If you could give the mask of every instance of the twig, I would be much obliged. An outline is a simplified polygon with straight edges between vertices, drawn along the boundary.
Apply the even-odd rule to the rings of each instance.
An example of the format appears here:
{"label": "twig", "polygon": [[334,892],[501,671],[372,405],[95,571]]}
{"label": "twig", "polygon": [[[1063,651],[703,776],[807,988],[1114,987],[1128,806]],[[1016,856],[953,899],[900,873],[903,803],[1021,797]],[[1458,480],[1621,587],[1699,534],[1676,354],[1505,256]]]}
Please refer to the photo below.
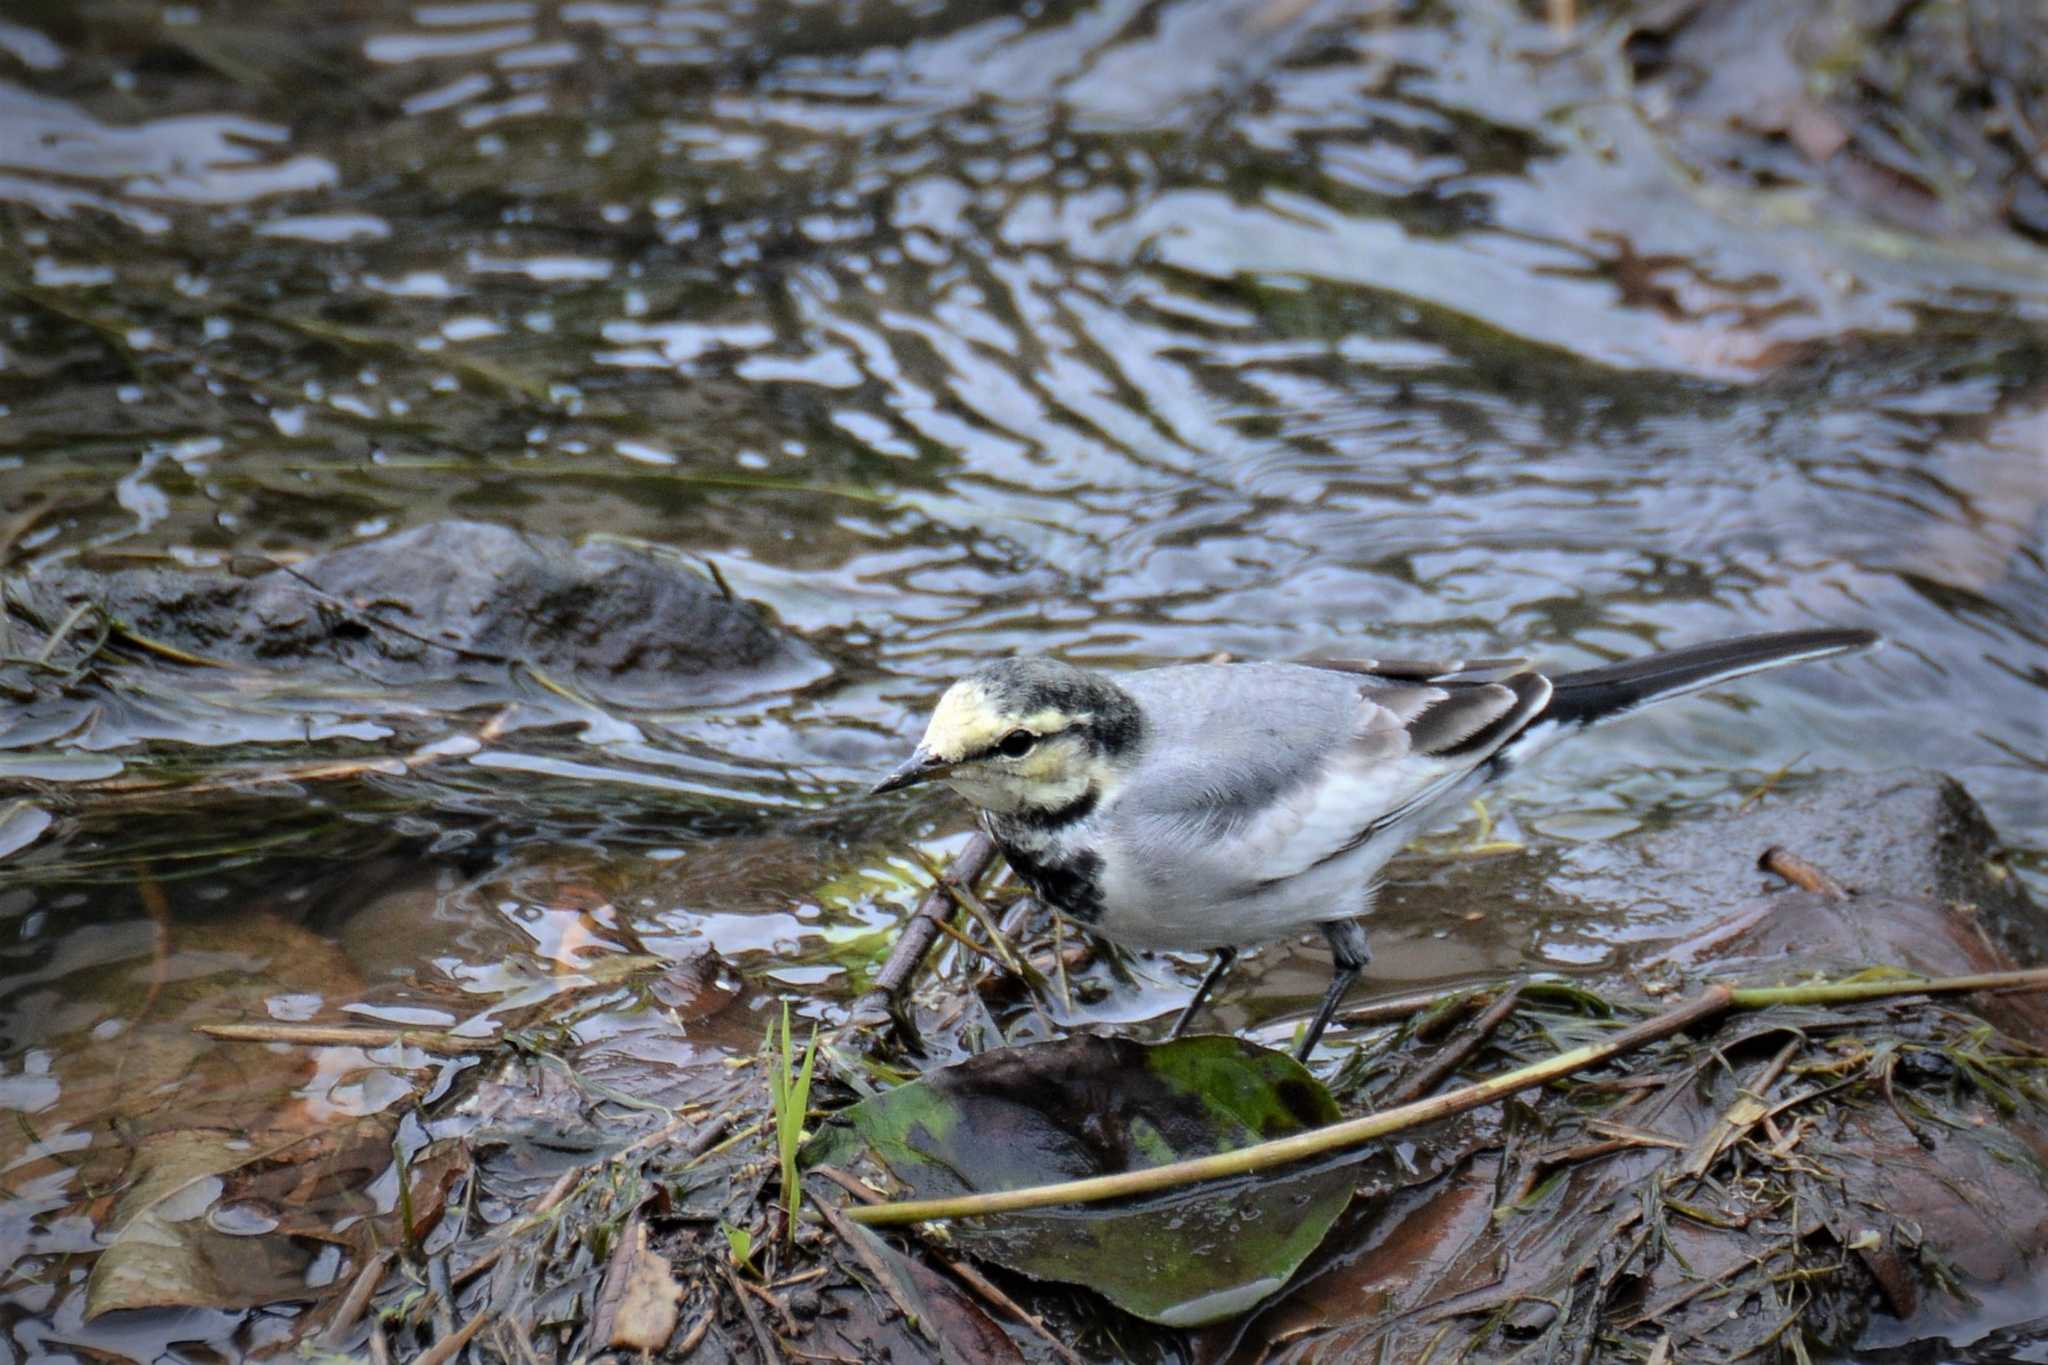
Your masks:
{"label": "twig", "polygon": [[[927,892],[904,927],[887,959],[876,975],[871,989],[856,1002],[850,1013],[852,1019],[866,1023],[880,1023],[889,1017],[891,1010],[940,933],[935,923],[952,912],[953,900],[944,890],[936,887]],[[975,882],[996,859],[996,848],[987,835],[976,833],[956,857],[942,879],[964,884]]]}
{"label": "twig", "polygon": [[[1650,1146],[1682,1151],[1686,1149],[1685,1143],[1673,1137],[1636,1128],[1603,1118],[1591,1118],[1584,1125],[1588,1132],[1601,1135],[1604,1139],[1629,1147]],[[1670,1081],[1670,1076],[1659,1077],[1660,1083]]]}
{"label": "twig", "polygon": [[440,1056],[466,1056],[498,1046],[503,1039],[487,1038],[461,1038],[442,1032],[363,1026],[319,1026],[284,1024],[195,1024],[195,1032],[223,1041],[296,1044],[312,1046],[349,1046],[367,1048],[397,1044],[410,1045]]}
{"label": "twig", "polygon": [[920,1315],[891,1270],[880,1260],[859,1229],[849,1226],[849,1217],[856,1217],[865,1210],[857,1209],[850,1215],[829,1201],[819,1200],[815,1205],[841,1239],[877,1281],[911,1327],[936,1340],[936,1326]]}
{"label": "twig", "polygon": [[[428,1300],[437,1337],[445,1339],[455,1332],[453,1296],[448,1257],[444,1252],[426,1257],[425,1266],[427,1274]],[[407,1237],[412,1243],[408,1253],[416,1259],[422,1253],[408,1226]],[[401,1171],[399,1188],[402,1192],[407,1188],[404,1175]]]}
{"label": "twig", "polygon": [[534,1333],[530,1323],[508,1325],[505,1319],[501,1318],[492,1327],[492,1337],[501,1357],[508,1359],[516,1358],[524,1365],[542,1365],[529,1342]]}
{"label": "twig", "polygon": [[[1016,1302],[970,1263],[955,1258],[934,1247],[933,1253],[952,1273],[1004,1313],[1021,1322],[1037,1334],[1057,1356],[1069,1365],[1085,1365],[1081,1358],[1053,1334],[1043,1319]],[[830,1166],[813,1167],[810,1174],[827,1178],[864,1204],[879,1204],[886,1197],[870,1188],[850,1173]]]}
{"label": "twig", "polygon": [[940,933],[956,942],[973,955],[999,967],[1004,965],[998,955],[989,947],[977,942],[955,927],[946,919],[940,919],[935,922]]}
{"label": "twig", "polygon": [[1646,1323],[1667,1320],[1674,1311],[1711,1290],[1725,1293],[1731,1281],[1742,1272],[1766,1263],[1771,1256],[1777,1254],[1774,1249],[1759,1254],[1741,1257],[1735,1264],[1719,1268],[1718,1273],[1702,1275],[1691,1286],[1678,1290],[1664,1299],[1629,1318],[1614,1324],[1617,1330],[1629,1330]]}
{"label": "twig", "polygon": [[826,1165],[810,1167],[805,1174],[818,1176],[829,1180],[853,1196],[863,1204],[875,1204],[887,1201],[885,1196],[868,1186],[857,1177],[842,1169]]}
{"label": "twig", "polygon": [[1805,760],[1808,754],[1802,753],[1783,766],[1765,777],[1761,783],[1746,795],[1736,808],[1735,813],[1739,815],[1745,812],[1771,792],[1797,765]]}
{"label": "twig", "polygon": [[712,1313],[708,1310],[674,1347],[672,1351],[664,1353],[664,1359],[686,1360],[703,1341],[711,1325]]}
{"label": "twig", "polygon": [[287,575],[337,610],[377,628],[404,636],[418,643],[443,650],[461,657],[484,662],[507,664],[515,661],[513,656],[477,650],[434,638],[361,608],[327,589],[293,566],[277,560],[268,560],[272,569]]}
{"label": "twig", "polygon": [[1759,867],[1775,874],[1798,888],[1819,894],[1831,900],[1845,900],[1850,895],[1843,886],[1811,863],[1781,846],[1773,845],[1759,857]]}
{"label": "twig", "polygon": [[[540,1223],[593,1173],[670,1137],[695,1115],[679,1114],[675,1119],[605,1158],[564,1171],[529,1211],[500,1230],[495,1243],[462,1269],[451,1276],[451,1287],[459,1288],[498,1264],[518,1238]],[[685,1149],[686,1159],[678,1170],[710,1153],[731,1126],[731,1117],[722,1115],[709,1121]],[[420,1314],[430,1308],[437,1296],[430,1292],[411,1308],[411,1320],[417,1321]]]}
{"label": "twig", "polygon": [[1395,1106],[1422,1099],[1452,1074],[1482,1045],[1516,1008],[1523,988],[1523,982],[1516,982],[1500,995],[1482,1015],[1388,1096],[1387,1102]]}
{"label": "twig", "polygon": [[1063,917],[1055,913],[1052,917],[1054,942],[1053,959],[1064,1010],[1070,1017],[1073,1012],[1074,1004],[1066,960]]}
{"label": "twig", "polygon": [[[97,782],[73,784],[75,790],[103,796],[110,800],[136,798],[145,800],[171,792],[181,797],[276,784],[342,779],[370,774],[400,776],[451,757],[465,757],[473,751],[445,740],[408,754],[346,760],[320,761],[259,770],[232,771],[196,782],[165,781],[161,779],[120,777]],[[513,709],[509,706],[494,714],[471,738],[480,746],[488,746],[501,737]]]}
{"label": "twig", "polygon": [[395,1255],[395,1250],[387,1248],[374,1253],[368,1258],[337,1307],[321,1338],[321,1344],[326,1350],[338,1351],[343,1349],[346,1340],[380,1286],[385,1272]]}
{"label": "twig", "polygon": [[2028,991],[2048,989],[2048,968],[1929,979],[1898,978],[1886,980],[1814,983],[1804,986],[1735,988],[1730,991],[1732,1007],[1742,1009],[1764,1008],[1773,1005],[1817,1005],[1849,1003],[1908,995],[1972,993],[1982,991]]}
{"label": "twig", "polygon": [[1748,1084],[1740,1088],[1737,1097],[1700,1138],[1679,1165],[1676,1174],[1697,1178],[1704,1175],[1727,1145],[1773,1111],[1763,1098],[1780,1077],[1804,1041],[1796,1035],[1766,1064]]}
{"label": "twig", "polygon": [[89,601],[79,603],[65,616],[34,657],[33,661],[40,665],[49,663],[53,654],[80,619],[93,608],[93,604]]}
{"label": "twig", "polygon": [[793,1338],[800,1330],[788,1306],[781,1298],[766,1287],[735,1277],[734,1281],[742,1290],[759,1298],[773,1309],[781,1320],[785,1331]]}
{"label": "twig", "polygon": [[445,1365],[459,1354],[472,1338],[496,1317],[494,1310],[486,1308],[476,1314],[453,1333],[441,1339],[414,1360],[413,1365]]}
{"label": "twig", "polygon": [[976,1216],[1132,1196],[1265,1169],[1340,1151],[1373,1139],[1482,1106],[1620,1056],[1735,1008],[1749,1009],[1781,1004],[1830,1004],[1911,995],[2017,989],[2048,989],[2048,968],[1924,980],[1891,980],[1816,984],[1802,987],[1738,988],[1712,984],[1692,1000],[1625,1029],[1603,1043],[1587,1045],[1449,1093],[1292,1136],[1213,1155],[1107,1176],[966,1196],[897,1202],[852,1210],[845,1216],[871,1226]]}
{"label": "twig", "polygon": [[102,618],[113,634],[144,651],[186,666],[214,669],[225,669],[231,667],[228,663],[190,652],[142,633],[129,623],[100,607]]}
{"label": "twig", "polygon": [[[1637,1149],[1646,1146],[1681,1149],[1684,1145],[1673,1140],[1642,1141],[1630,1138],[1612,1137],[1566,1147],[1546,1149],[1535,1155],[1534,1166],[1536,1170],[1547,1170],[1563,1165],[1577,1165],[1620,1151]],[[1518,1186],[1515,1199],[1501,1201],[1503,1205],[1511,1207],[1520,1202],[1520,1197],[1527,1192]]]}
{"label": "twig", "polygon": [[1390,997],[1369,1002],[1340,1013],[1337,1020],[1344,1028],[1353,1028],[1405,1019],[1427,1009],[1443,1000],[1445,992],[1438,990]]}
{"label": "twig", "polygon": [[782,1356],[775,1339],[761,1319],[731,1268],[721,1265],[718,1269],[738,1302],[750,1326],[763,1357],[764,1365],[781,1360]]}
{"label": "twig", "polygon": [[787,1290],[830,1274],[830,1266],[819,1265],[804,1271],[773,1281],[768,1287],[779,1290]]}
{"label": "twig", "polygon": [[933,878],[935,886],[947,892],[959,906],[978,922],[989,937],[994,956],[1005,968],[1022,979],[1035,990],[1043,990],[1047,984],[1044,977],[1018,954],[987,907],[973,891],[959,880],[946,877],[943,870],[920,848],[913,845],[910,850]]}
{"label": "twig", "polygon": [[1620,1056],[1724,1012],[1730,1006],[1730,989],[1716,984],[1694,999],[1620,1032],[1606,1042],[1583,1046],[1459,1090],[1327,1127],[1226,1152],[1113,1175],[984,1194],[893,1203],[852,1210],[846,1216],[863,1223],[879,1225],[988,1214],[1104,1200],[1172,1188],[1204,1180],[1239,1175],[1345,1149],[1385,1135],[1476,1108]]}

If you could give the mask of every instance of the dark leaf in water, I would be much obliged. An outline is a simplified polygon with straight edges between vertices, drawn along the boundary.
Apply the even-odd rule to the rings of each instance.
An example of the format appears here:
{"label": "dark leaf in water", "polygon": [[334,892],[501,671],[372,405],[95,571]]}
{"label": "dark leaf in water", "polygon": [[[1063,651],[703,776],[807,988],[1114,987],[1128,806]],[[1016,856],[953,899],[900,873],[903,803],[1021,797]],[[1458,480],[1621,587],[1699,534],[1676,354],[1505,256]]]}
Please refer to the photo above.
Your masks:
{"label": "dark leaf in water", "polygon": [[[320,1243],[355,1248],[370,1228],[361,1216],[377,1212],[365,1190],[390,1161],[390,1126],[384,1121],[364,1121],[325,1133],[247,1133],[191,1128],[155,1134],[138,1143],[108,1229],[109,1242],[94,1265],[87,1288],[86,1317],[123,1309],[175,1307],[245,1308],[273,1302],[318,1297],[326,1287],[309,1283],[308,1274]],[[351,1231],[336,1230],[346,1218]]]}
{"label": "dark leaf in water", "polygon": [[52,818],[47,811],[24,800],[13,802],[0,808],[0,860],[34,843],[51,826]]}
{"label": "dark leaf in water", "polygon": [[[1039,1046],[993,1051],[862,1102],[844,1114],[852,1130],[826,1131],[809,1153],[811,1161],[837,1160],[860,1140],[919,1198],[995,1191],[1133,1170],[1246,1146],[1336,1121],[1338,1109],[1323,1087],[1289,1057],[1228,1037],[1203,1037],[1150,1046],[1123,1039],[1077,1037]],[[1220,1190],[1214,1182],[1149,1198],[955,1221],[950,1232],[962,1249],[1034,1277],[1086,1285],[1137,1316],[1172,1326],[1197,1325],[1240,1313],[1279,1288],[1317,1245],[1350,1198],[1351,1174],[1342,1168],[1247,1179]]]}

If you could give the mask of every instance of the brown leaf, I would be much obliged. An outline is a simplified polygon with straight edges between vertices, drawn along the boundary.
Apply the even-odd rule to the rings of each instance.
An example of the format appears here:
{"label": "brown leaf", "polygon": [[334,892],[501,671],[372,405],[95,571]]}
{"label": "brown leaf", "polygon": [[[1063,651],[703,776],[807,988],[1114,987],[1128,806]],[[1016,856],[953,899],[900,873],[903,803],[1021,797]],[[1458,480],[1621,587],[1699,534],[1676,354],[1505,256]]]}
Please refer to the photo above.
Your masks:
{"label": "brown leaf", "polygon": [[360,1252],[376,1203],[364,1190],[389,1161],[389,1123],[375,1117],[319,1133],[256,1132],[195,1128],[146,1135],[134,1148],[124,1175],[124,1187],[102,1228],[109,1241],[93,1267],[87,1288],[86,1317],[120,1309],[176,1307],[246,1308],[283,1299],[310,1297],[305,1276],[320,1243]]}
{"label": "brown leaf", "polygon": [[407,1237],[415,1244],[423,1242],[439,1222],[446,1208],[448,1195],[459,1180],[470,1171],[468,1151],[458,1141],[446,1140],[428,1146],[409,1163],[409,1200],[412,1212],[412,1223],[406,1230]]}
{"label": "brown leaf", "polygon": [[627,1225],[610,1260],[594,1313],[592,1339],[610,1349],[658,1351],[665,1346],[677,1327],[682,1289],[667,1259],[649,1248],[645,1223],[636,1217]]}

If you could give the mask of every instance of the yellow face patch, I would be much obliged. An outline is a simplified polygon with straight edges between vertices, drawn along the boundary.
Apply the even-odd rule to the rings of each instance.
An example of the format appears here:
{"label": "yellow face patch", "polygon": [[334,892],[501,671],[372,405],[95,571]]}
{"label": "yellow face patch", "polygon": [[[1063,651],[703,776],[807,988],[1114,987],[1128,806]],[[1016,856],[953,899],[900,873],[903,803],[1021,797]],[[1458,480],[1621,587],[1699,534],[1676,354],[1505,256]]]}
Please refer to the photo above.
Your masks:
{"label": "yellow face patch", "polygon": [[979,681],[963,680],[954,684],[939,700],[924,735],[923,747],[936,758],[955,763],[970,755],[985,752],[1013,730],[1022,728],[1040,736],[1067,729],[1075,718],[1055,708],[1044,708],[1023,717],[1000,710]]}

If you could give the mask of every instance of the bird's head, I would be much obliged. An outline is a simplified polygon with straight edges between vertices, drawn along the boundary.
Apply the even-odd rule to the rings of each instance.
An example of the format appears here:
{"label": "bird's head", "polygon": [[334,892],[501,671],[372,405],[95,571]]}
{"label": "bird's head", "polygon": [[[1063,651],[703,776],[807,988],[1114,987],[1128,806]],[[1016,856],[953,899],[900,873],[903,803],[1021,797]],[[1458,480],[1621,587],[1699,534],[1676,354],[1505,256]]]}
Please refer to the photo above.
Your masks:
{"label": "bird's head", "polygon": [[908,760],[874,787],[876,794],[936,779],[984,810],[1011,815],[1053,815],[1099,799],[1116,782],[1121,762],[1135,753],[1143,729],[1139,711],[1130,695],[1106,677],[1055,660],[1031,657],[999,661],[955,682],[937,703],[922,740]]}

